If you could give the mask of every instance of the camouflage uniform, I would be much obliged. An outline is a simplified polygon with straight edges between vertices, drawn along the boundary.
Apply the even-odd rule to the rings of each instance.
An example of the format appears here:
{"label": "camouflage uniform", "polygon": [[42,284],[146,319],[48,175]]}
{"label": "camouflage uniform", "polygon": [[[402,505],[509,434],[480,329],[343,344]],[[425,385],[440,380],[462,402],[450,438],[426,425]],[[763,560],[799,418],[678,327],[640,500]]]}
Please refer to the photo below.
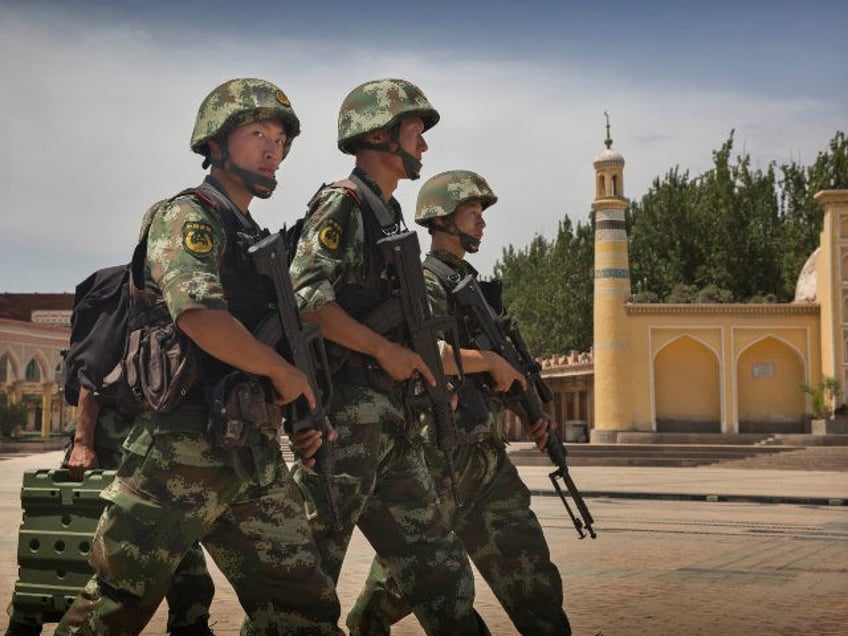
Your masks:
{"label": "camouflage uniform", "polygon": [[[171,631],[208,622],[210,606],[214,596],[215,587],[207,568],[205,556],[199,543],[195,542],[186,554],[174,573],[166,594],[168,609],[167,630]],[[122,414],[118,409],[102,404],[95,429],[94,448],[99,468],[109,470],[118,469],[124,455],[122,444],[136,419],[144,420],[150,417],[149,413],[144,412],[135,416]],[[73,447],[73,429],[62,465],[63,469],[67,467]]]}
{"label": "camouflage uniform", "polygon": [[[489,408],[486,413],[472,412],[461,397],[456,414],[458,444],[451,453],[459,484],[459,492],[463,505],[458,507],[454,498],[444,456],[436,447],[431,431],[427,430],[426,460],[438,484],[442,514],[451,529],[460,537],[477,569],[486,580],[520,633],[533,636],[544,634],[566,635],[571,633],[569,622],[563,610],[562,582],[557,568],[551,561],[548,547],[541,527],[530,507],[530,493],[507,455],[499,426],[503,406],[484,388]],[[374,560],[365,585],[347,618],[351,634],[389,634],[391,625],[405,617],[411,610],[384,562],[378,556]],[[479,187],[467,179],[465,172],[454,171],[433,177],[420,191],[416,220],[452,212],[455,208],[434,213],[428,206],[427,194],[448,174],[443,185],[452,188],[453,199],[458,202],[473,198],[483,199],[484,208],[497,200],[480,177]],[[455,315],[456,309],[449,290],[436,274],[425,267],[425,279],[433,313]],[[446,251],[430,253],[457,275],[456,282],[468,275],[478,276],[476,270],[466,261]],[[477,383],[477,378],[468,376],[465,384]],[[471,346],[467,338],[461,334],[463,346]]]}
{"label": "camouflage uniform", "polygon": [[[215,444],[207,432],[209,409],[200,389],[190,392],[174,410],[137,421],[124,443],[126,458],[104,496],[112,502],[102,516],[94,538],[90,560],[96,574],[66,614],[55,634],[138,634],[160,604],[172,573],[193,543],[199,539],[233,587],[246,613],[242,634],[338,634],[339,605],[332,580],[321,570],[320,557],[304,514],[302,495],[283,464],[277,429],[251,429],[244,446],[228,448]],[[181,196],[164,205],[157,205],[144,217],[149,226],[145,287],[163,296],[174,322],[187,309],[230,309],[231,301],[241,291],[223,283],[235,280],[226,260],[236,253],[234,223],[239,212],[212,177],[206,179],[220,206],[201,205],[198,195]],[[287,104],[280,90],[260,80],[259,93],[250,90],[257,80],[234,80],[215,91],[244,88],[248,98],[267,95]],[[256,285],[255,273],[251,279],[236,278],[238,287]],[[256,119],[277,115],[254,107]],[[238,104],[242,96],[237,94],[223,104]],[[240,219],[260,230],[248,214]],[[201,384],[208,382],[209,367],[205,366]]]}
{"label": "camouflage uniform", "polygon": [[[467,557],[457,537],[443,527],[434,484],[423,457],[419,422],[407,417],[398,392],[364,385],[337,373],[334,379],[334,399],[328,414],[339,436],[334,447],[333,487],[343,528],[335,533],[328,522],[331,517],[320,478],[316,473],[298,464],[293,470],[304,491],[313,529],[322,556],[324,569],[337,580],[354,526],[358,526],[400,584],[418,620],[428,634],[475,634],[479,630],[473,609],[473,577]],[[364,215],[373,213],[354,202],[342,187],[327,187],[320,191],[310,208],[291,268],[293,283],[301,310],[314,311],[337,299],[343,287],[366,290],[367,260],[375,258],[376,246],[366,238]],[[353,171],[380,197],[380,189],[363,170]],[[402,223],[399,206],[393,198],[390,203],[396,219]]]}

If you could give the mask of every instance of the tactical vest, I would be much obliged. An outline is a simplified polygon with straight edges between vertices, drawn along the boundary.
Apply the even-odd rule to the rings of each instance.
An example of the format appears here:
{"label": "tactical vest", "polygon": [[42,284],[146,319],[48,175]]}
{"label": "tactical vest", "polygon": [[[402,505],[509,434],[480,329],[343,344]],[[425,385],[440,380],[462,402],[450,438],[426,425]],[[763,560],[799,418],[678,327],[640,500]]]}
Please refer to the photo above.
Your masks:
{"label": "tactical vest", "polygon": [[[355,170],[348,179],[333,183],[321,189],[310,207],[310,214],[320,197],[320,192],[327,188],[343,189],[345,194],[343,205],[359,209],[362,221],[365,247],[363,284],[345,283],[335,288],[335,300],[350,316],[360,322],[368,323],[368,319],[391,299],[391,289],[384,275],[386,264],[382,255],[376,247],[378,240],[405,229],[402,219],[384,203]],[[385,391],[391,389],[395,383],[372,358],[326,340],[326,349],[334,380],[351,382]],[[394,342],[408,344],[399,323],[384,331],[380,334]]]}
{"label": "tactical vest", "polygon": [[[226,242],[219,273],[229,312],[252,332],[276,305],[272,282],[257,274],[246,249],[269,233],[251,218],[241,213],[227,197],[223,195],[210,176],[196,191],[197,198],[201,200],[205,197],[210,200],[222,219]],[[201,385],[211,385],[235,368],[203,352],[201,357],[202,363]]]}
{"label": "tactical vest", "polygon": [[128,383],[137,399],[146,401],[156,412],[168,412],[185,403],[205,407],[204,389],[213,385],[235,368],[202,351],[176,327],[160,291],[147,286],[149,271],[146,257],[147,237],[152,219],[169,203],[182,196],[190,196],[205,209],[216,211],[221,220],[225,241],[219,272],[229,312],[249,330],[253,330],[273,306],[271,284],[258,276],[246,252],[248,247],[266,234],[254,221],[239,212],[211,177],[198,187],[186,190],[158,205],[146,219],[141,238],[133,255],[130,291],[131,296],[127,352],[122,364]]}
{"label": "tactical vest", "polygon": [[[467,374],[457,392],[459,403],[458,408],[464,417],[457,418],[457,423],[464,425],[459,443],[469,443],[493,433],[483,426],[488,424],[491,400],[497,398],[485,381],[483,374]],[[436,276],[442,286],[447,292],[448,312],[457,318],[458,337],[460,346],[465,349],[477,349],[469,329],[468,322],[461,316],[450,292],[464,279],[459,273],[431,252],[423,259],[423,268]]]}

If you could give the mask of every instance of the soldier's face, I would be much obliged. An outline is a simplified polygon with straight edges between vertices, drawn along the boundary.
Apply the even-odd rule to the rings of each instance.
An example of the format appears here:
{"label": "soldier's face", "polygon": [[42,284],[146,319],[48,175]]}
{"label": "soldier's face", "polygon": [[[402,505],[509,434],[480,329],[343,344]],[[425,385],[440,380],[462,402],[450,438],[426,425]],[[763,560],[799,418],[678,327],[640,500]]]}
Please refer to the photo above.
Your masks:
{"label": "soldier's face", "polygon": [[262,120],[241,125],[231,131],[227,140],[230,156],[233,162],[241,168],[273,178],[283,158],[287,136],[285,128],[279,120]]}
{"label": "soldier's face", "polygon": [[476,199],[465,202],[456,208],[454,215],[454,224],[458,230],[477,239],[482,239],[483,235],[483,231],[486,225],[483,217],[484,211],[480,201]]}
{"label": "soldier's face", "polygon": [[414,157],[420,160],[423,154],[428,148],[423,136],[425,126],[422,118],[417,116],[410,116],[402,119],[400,125],[398,140],[399,146]]}

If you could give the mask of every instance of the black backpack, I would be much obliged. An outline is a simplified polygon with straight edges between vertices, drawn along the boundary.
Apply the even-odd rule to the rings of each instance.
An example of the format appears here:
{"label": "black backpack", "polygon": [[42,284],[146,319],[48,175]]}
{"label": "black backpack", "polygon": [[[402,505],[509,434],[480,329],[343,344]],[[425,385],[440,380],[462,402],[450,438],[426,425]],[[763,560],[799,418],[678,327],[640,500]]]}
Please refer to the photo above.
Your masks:
{"label": "black backpack", "polygon": [[121,381],[120,364],[124,354],[127,335],[127,321],[130,298],[128,285],[130,265],[126,264],[97,270],[76,286],[71,322],[70,346],[64,358],[64,395],[68,404],[77,406],[81,386],[96,392],[101,392],[111,384]]}
{"label": "black backpack", "polygon": [[[65,401],[72,406],[78,405],[80,387],[84,387],[111,401],[124,410],[131,410],[139,406],[139,399],[134,397],[123,371],[123,360],[126,350],[133,296],[130,289],[134,261],[137,272],[142,269],[146,252],[147,236],[145,231],[133,254],[133,262],[97,270],[76,286],[71,318],[70,348],[64,353],[63,376]],[[152,206],[158,208],[185,194],[199,194],[199,188],[189,188]],[[207,196],[199,196],[197,201],[212,208],[215,204]]]}

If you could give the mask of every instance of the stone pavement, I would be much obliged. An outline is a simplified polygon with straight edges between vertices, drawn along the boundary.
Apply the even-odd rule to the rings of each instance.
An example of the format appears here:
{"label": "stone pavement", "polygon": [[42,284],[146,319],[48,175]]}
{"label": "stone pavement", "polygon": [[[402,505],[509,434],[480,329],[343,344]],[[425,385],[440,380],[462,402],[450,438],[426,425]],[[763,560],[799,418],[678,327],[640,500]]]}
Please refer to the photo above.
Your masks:
{"label": "stone pavement", "polygon": [[[571,476],[584,495],[594,517],[598,538],[580,540],[553,489],[544,466],[519,466],[519,470],[534,495],[533,502],[566,585],[566,607],[576,634],[589,636],[688,635],[836,636],[846,633],[848,619],[848,472],[765,470],[716,467],[678,468],[579,466],[571,469]],[[60,451],[0,459],[0,563],[0,598],[9,600],[16,576],[17,529],[20,523],[20,486],[23,470],[58,466]],[[338,585],[343,614],[352,605],[374,553],[358,531],[354,536]],[[229,585],[214,568],[217,591],[211,616],[216,634],[237,634],[242,612]],[[477,576],[477,606],[495,635],[513,635],[515,630],[482,579]],[[409,617],[397,625],[392,634],[410,636],[423,634],[414,618]],[[163,634],[165,613],[162,607],[144,634]]]}

